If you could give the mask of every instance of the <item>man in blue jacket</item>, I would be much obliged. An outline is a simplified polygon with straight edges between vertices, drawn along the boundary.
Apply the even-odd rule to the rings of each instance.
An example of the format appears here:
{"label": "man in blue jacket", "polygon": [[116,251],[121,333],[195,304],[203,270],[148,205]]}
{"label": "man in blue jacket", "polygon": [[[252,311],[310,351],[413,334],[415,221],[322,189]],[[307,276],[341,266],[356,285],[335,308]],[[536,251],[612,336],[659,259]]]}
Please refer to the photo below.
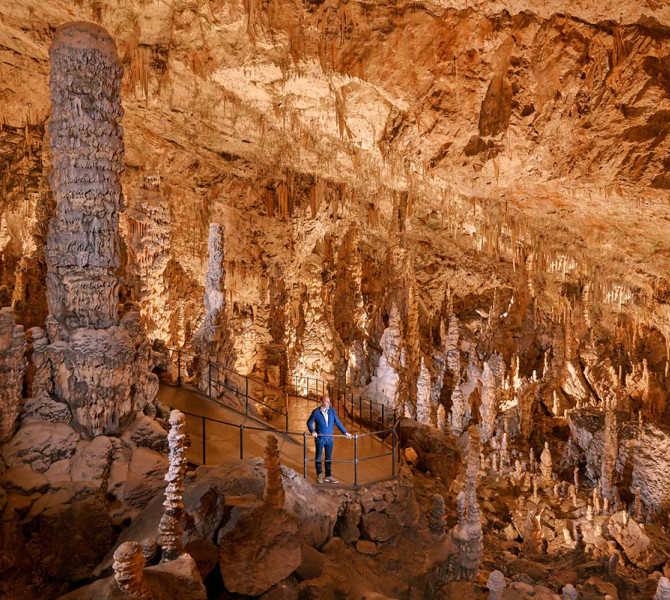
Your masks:
{"label": "man in blue jacket", "polygon": [[321,458],[322,452],[325,448],[325,481],[334,484],[339,482],[332,476],[331,467],[334,427],[336,424],[339,429],[347,438],[351,439],[352,435],[348,433],[338,418],[335,409],[330,406],[330,399],[328,395],[322,395],[320,405],[311,414],[307,422],[307,426],[310,432],[315,439],[316,449],[316,470],[318,483],[323,483],[324,479],[322,471],[322,462]]}

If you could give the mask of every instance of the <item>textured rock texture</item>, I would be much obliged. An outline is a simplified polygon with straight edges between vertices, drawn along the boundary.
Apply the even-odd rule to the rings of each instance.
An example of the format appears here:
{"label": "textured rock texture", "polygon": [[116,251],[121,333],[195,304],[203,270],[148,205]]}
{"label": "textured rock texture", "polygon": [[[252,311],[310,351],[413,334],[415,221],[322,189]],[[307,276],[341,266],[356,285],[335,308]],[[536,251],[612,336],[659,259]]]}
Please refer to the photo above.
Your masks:
{"label": "textured rock texture", "polygon": [[118,60],[114,41],[104,29],[92,23],[76,23],[60,28],[54,36],[50,49],[51,72],[50,83],[52,109],[49,128],[52,165],[50,182],[56,204],[56,213],[50,224],[47,240],[46,255],[48,268],[47,295],[50,314],[67,330],[108,328],[117,323],[119,276],[118,216],[121,204],[121,188],[120,175],[124,169],[120,95],[122,70]]}
{"label": "textured rock texture", "polygon": [[24,355],[27,344],[22,326],[15,324],[14,311],[10,308],[3,308],[0,313],[0,444],[9,440],[15,432],[20,411],[23,388],[23,380],[26,369],[26,362]]}
{"label": "textured rock texture", "polygon": [[104,29],[92,23],[71,23],[58,29],[50,46],[51,69],[50,83],[52,107],[50,126],[50,143],[52,158],[51,185],[57,207],[47,235],[47,298],[50,314],[46,324],[51,344],[42,349],[47,362],[42,366],[53,381],[48,390],[70,407],[75,422],[90,435],[117,433],[127,426],[138,411],[154,411],[153,402],[157,388],[157,377],[149,372],[152,361],[149,343],[140,324],[136,306],[128,306],[125,314],[119,321],[119,246],[118,221],[122,203],[120,175],[124,169],[121,118],[124,112],[120,104],[121,70],[114,42]]}

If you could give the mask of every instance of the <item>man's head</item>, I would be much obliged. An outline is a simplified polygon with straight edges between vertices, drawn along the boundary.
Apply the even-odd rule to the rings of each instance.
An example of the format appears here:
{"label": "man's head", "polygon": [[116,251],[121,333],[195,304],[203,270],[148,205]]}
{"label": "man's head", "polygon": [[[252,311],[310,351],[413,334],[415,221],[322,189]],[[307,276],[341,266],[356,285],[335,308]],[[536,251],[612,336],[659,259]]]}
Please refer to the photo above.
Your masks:
{"label": "man's head", "polygon": [[330,406],[330,400],[329,396],[326,394],[321,396],[320,401],[320,405],[323,410],[328,409]]}

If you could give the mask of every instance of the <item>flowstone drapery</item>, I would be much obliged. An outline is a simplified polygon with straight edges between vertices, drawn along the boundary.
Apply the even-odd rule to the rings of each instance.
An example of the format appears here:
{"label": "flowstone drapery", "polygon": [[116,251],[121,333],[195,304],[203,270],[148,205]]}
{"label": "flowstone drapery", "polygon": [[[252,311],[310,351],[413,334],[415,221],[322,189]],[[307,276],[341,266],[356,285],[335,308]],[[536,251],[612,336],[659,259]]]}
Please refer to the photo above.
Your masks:
{"label": "flowstone drapery", "polygon": [[181,521],[184,514],[183,496],[184,486],[184,476],[187,460],[185,438],[185,415],[176,409],[170,413],[170,430],[168,435],[169,453],[169,468],[165,478],[168,484],[165,490],[164,513],[159,524],[160,543],[162,550],[162,561],[173,560],[181,554],[183,549],[182,544],[183,527]]}

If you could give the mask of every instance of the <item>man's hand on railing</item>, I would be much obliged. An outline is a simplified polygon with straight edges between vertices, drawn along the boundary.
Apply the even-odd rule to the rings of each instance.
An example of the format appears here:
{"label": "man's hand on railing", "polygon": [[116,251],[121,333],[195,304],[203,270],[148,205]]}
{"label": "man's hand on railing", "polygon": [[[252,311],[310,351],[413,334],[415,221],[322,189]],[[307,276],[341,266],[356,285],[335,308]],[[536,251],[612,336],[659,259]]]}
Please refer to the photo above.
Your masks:
{"label": "man's hand on railing", "polygon": [[315,431],[313,431],[312,434],[313,437],[316,438],[318,437],[318,433]]}
{"label": "man's hand on railing", "polygon": [[347,439],[352,439],[353,437],[353,435],[349,433],[346,434]]}

